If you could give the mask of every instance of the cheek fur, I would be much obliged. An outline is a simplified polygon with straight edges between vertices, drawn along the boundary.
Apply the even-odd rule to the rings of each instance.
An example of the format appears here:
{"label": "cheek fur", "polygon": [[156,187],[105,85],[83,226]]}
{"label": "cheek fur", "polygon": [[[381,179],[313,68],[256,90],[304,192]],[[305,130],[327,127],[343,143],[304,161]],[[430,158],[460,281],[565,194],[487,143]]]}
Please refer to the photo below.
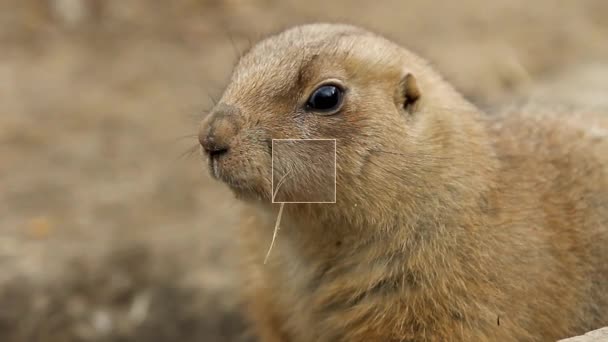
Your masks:
{"label": "cheek fur", "polygon": [[274,183],[278,201],[299,202],[333,202],[335,197],[336,161],[335,142],[331,140],[299,140],[277,144],[275,141],[274,178]]}

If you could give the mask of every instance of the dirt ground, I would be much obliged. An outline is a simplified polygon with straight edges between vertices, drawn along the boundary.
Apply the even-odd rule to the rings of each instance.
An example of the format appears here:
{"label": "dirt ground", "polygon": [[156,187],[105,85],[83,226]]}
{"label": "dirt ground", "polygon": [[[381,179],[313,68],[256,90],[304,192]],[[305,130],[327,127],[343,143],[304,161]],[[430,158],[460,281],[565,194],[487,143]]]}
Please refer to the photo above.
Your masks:
{"label": "dirt ground", "polygon": [[341,21],[363,25],[386,35],[428,58],[468,97],[486,109],[534,94],[548,102],[558,99],[574,105],[608,106],[608,43],[608,1],[494,0],[467,0],[447,2],[420,0],[333,1],[223,0],[124,1],[113,0],[1,0],[0,9],[0,342],[116,341],[248,341],[234,290],[239,286],[234,239],[238,205],[225,188],[208,178],[196,146],[196,125],[219,95],[240,52],[262,36],[294,24],[318,21]]}

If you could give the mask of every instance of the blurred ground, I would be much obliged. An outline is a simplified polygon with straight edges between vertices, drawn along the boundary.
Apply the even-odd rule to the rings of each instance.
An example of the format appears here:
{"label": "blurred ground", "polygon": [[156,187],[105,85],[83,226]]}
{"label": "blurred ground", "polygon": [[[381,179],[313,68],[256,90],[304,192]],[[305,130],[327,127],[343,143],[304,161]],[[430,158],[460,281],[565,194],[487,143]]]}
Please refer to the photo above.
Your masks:
{"label": "blurred ground", "polygon": [[421,0],[362,1],[194,0],[155,1],[139,0],[1,0],[0,5],[0,271],[0,341],[56,342],[61,341],[237,341],[246,339],[233,288],[238,287],[233,239],[236,205],[227,190],[207,177],[195,147],[197,123],[221,91],[240,52],[260,37],[292,24],[326,20],[356,23],[381,32],[430,59],[467,97],[487,108],[533,92],[549,102],[558,98],[576,105],[606,105],[608,46],[608,1],[584,1],[465,0],[450,3]]}

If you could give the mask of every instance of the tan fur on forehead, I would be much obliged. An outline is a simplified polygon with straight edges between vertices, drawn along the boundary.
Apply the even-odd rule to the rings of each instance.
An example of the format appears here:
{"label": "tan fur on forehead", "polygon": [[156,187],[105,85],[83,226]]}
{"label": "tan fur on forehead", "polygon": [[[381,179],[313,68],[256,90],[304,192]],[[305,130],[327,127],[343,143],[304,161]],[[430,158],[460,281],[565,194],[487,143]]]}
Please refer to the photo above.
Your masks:
{"label": "tan fur on forehead", "polygon": [[473,108],[455,91],[421,58],[381,36],[354,26],[335,24],[311,24],[293,28],[265,39],[254,46],[239,62],[233,74],[231,82],[224,95],[227,101],[245,101],[253,108],[256,102],[264,104],[273,99],[283,98],[292,100],[300,96],[305,96],[312,86],[326,78],[344,77],[347,81],[356,81],[361,85],[372,85],[378,89],[392,94],[398,91],[397,87],[406,74],[413,74],[423,94],[421,103],[431,103],[434,107],[449,108]]}
{"label": "tan fur on forehead", "polygon": [[[258,91],[262,90],[278,92],[283,91],[291,85],[295,86],[299,76],[307,71],[307,67],[312,67],[314,60],[318,58],[329,58],[339,56],[346,58],[353,45],[359,37],[364,36],[375,37],[372,33],[353,26],[333,24],[311,24],[293,28],[268,38],[258,43],[246,54],[240,60],[234,72],[231,82],[233,88],[241,87],[250,92],[254,89]],[[286,80],[293,80],[287,83]]]}

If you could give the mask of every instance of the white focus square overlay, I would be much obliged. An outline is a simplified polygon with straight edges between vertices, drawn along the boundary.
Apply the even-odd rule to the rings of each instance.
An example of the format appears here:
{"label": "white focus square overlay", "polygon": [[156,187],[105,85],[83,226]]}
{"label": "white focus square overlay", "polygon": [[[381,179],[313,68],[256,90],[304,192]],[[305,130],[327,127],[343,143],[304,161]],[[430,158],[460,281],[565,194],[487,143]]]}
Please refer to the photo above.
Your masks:
{"label": "white focus square overlay", "polygon": [[272,139],[272,203],[336,203],[336,139]]}

